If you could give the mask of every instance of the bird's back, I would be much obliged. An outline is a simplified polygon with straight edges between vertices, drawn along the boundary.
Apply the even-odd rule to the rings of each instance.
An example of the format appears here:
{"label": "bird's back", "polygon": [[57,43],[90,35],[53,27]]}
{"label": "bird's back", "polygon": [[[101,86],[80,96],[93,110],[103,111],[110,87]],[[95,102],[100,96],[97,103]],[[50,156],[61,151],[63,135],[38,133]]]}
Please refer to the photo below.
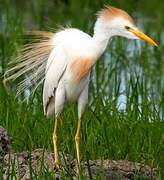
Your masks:
{"label": "bird's back", "polygon": [[91,43],[91,36],[84,32],[78,29],[72,28],[69,28],[62,30],[57,33],[56,33],[54,41],[57,46],[62,46],[62,47],[69,57],[69,55],[72,55],[79,56],[81,53],[84,57],[84,53],[88,52],[87,51],[87,47],[89,47]]}

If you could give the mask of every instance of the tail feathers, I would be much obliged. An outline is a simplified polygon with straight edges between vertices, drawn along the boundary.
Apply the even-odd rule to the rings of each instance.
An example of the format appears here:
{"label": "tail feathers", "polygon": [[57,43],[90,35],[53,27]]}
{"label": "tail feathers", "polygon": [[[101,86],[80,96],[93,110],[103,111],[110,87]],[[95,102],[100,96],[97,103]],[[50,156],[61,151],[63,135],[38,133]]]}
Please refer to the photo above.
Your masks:
{"label": "tail feathers", "polygon": [[23,80],[18,84],[17,96],[27,88],[32,87],[34,91],[44,80],[47,61],[50,54],[50,53],[55,46],[54,40],[55,36],[55,34],[50,32],[34,31],[32,32],[28,32],[27,35],[31,35],[33,42],[25,45],[19,52],[17,57],[9,64],[10,67],[6,72],[4,76],[4,83],[5,83],[10,80],[12,80],[13,81],[22,76],[24,76]]}

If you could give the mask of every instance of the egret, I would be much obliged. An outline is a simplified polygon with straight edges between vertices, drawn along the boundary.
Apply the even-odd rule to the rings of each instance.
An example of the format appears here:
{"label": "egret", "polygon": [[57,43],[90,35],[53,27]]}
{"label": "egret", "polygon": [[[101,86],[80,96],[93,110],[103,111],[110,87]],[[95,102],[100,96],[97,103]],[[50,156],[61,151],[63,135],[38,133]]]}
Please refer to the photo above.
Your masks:
{"label": "egret", "polygon": [[60,115],[66,102],[77,102],[78,110],[78,117],[77,128],[75,136],[75,141],[78,167],[80,170],[80,137],[81,119],[88,101],[88,88],[91,70],[105,50],[112,37],[117,36],[121,36],[130,39],[140,39],[145,41],[154,46],[157,46],[156,42],[139,30],[135,24],[133,19],[126,11],[110,6],[105,6],[102,10],[98,12],[97,19],[94,28],[94,34],[91,36],[81,30],[74,28],[68,28],[62,29],[55,33],[38,31],[31,32],[32,35],[36,36],[39,41],[35,41],[26,45],[21,51],[16,60],[16,64],[7,70],[5,76],[5,81],[14,80],[23,75],[25,75],[24,80],[20,82],[18,89],[18,93],[24,91],[28,85],[35,85],[36,88],[43,83],[43,102],[44,114],[48,117],[55,116],[55,123],[53,135],[54,153],[55,166],[56,170],[60,167],[60,163],[58,153],[58,132]]}

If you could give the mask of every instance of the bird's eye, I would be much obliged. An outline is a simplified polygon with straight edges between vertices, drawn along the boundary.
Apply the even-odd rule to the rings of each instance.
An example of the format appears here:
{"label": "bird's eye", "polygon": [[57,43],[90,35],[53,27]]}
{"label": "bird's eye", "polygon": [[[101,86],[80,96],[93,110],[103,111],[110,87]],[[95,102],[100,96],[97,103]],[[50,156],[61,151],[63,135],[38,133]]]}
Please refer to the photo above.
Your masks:
{"label": "bird's eye", "polygon": [[130,30],[130,27],[129,26],[125,26],[126,31],[127,30]]}

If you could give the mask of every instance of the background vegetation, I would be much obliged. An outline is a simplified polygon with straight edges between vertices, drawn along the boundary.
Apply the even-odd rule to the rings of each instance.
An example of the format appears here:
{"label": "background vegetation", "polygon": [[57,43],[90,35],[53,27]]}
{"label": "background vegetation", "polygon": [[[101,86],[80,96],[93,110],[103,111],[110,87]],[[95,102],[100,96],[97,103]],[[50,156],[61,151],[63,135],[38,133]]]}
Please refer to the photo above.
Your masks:
{"label": "background vegetation", "polygon": [[[2,82],[4,72],[8,63],[16,53],[22,43],[21,39],[22,35],[25,30],[49,30],[58,28],[60,25],[65,26],[70,25],[81,29],[90,34],[93,34],[93,28],[96,18],[95,13],[102,8],[104,4],[109,4],[126,10],[135,18],[138,25],[144,32],[148,34],[158,42],[159,46],[158,48],[151,47],[144,42],[127,40],[120,38],[114,38],[106,52],[93,70],[90,86],[90,101],[89,106],[83,118],[82,131],[82,142],[81,147],[83,160],[90,159],[124,159],[141,162],[158,168],[158,179],[164,178],[164,25],[164,2],[159,0],[125,0],[98,0],[94,1],[90,0],[34,0],[23,1],[19,0],[0,0],[0,72],[1,76],[0,83],[0,125],[6,128],[13,138],[12,146],[17,152],[25,150],[33,150],[36,148],[44,148],[53,151],[52,140],[52,135],[54,123],[53,119],[46,119],[43,114],[42,101],[42,92],[40,89],[34,96],[29,98],[28,101],[23,101],[25,94],[17,99],[15,98],[16,82],[12,82],[5,88]],[[60,150],[75,156],[74,136],[77,122],[77,114],[75,106],[67,106],[62,116],[62,121],[59,133],[60,146]]]}

